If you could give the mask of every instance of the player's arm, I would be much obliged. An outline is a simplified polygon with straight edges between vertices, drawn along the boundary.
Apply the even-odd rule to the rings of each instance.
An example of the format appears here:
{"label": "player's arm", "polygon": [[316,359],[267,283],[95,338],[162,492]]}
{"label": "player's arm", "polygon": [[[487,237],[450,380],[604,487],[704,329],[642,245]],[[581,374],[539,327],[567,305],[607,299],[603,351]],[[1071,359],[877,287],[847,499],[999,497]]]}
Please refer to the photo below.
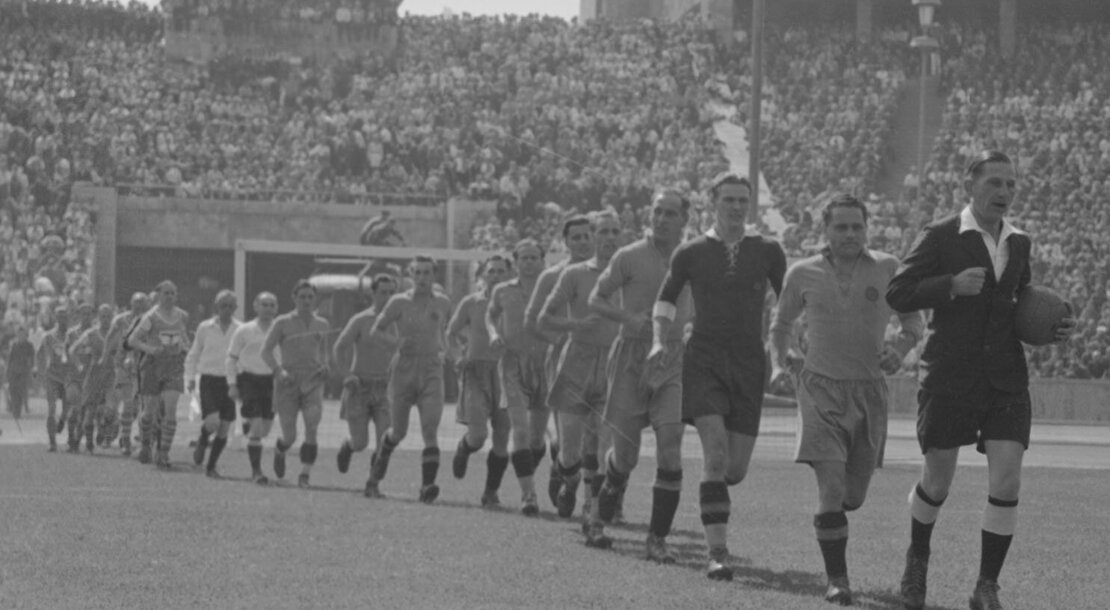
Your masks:
{"label": "player's arm", "polygon": [[89,329],[79,335],[77,339],[69,346],[68,351],[69,357],[72,359],[76,359],[85,352],[91,339],[90,337],[92,329]]}
{"label": "player's arm", "polygon": [[449,349],[457,350],[460,355],[465,353],[467,341],[467,338],[463,336],[463,331],[470,325],[470,306],[473,301],[474,295],[467,295],[458,305],[448,324],[446,333]]}
{"label": "player's arm", "polygon": [[196,337],[185,358],[184,366],[187,389],[190,393],[195,389],[196,383],[196,368],[201,354],[204,349],[205,337],[207,334],[207,324],[203,321],[198,328],[196,333]]}
{"label": "player's arm", "polygon": [[503,292],[503,284],[495,287],[492,291],[483,322],[485,324],[489,339],[490,347],[495,350],[504,347],[504,341],[499,332],[499,323],[503,310],[500,301],[501,296]]}
{"label": "player's arm", "polygon": [[274,321],[265,339],[260,355],[265,364],[277,375],[283,378],[287,376],[287,373],[277,361],[274,352],[275,348],[284,340],[284,320],[280,319]]}
{"label": "player's arm", "polygon": [[333,357],[337,367],[346,374],[353,374],[354,354],[354,346],[359,337],[359,331],[362,325],[363,318],[358,315],[351,318],[340,333],[333,347]]}
{"label": "player's arm", "polygon": [[120,346],[123,322],[121,318],[117,317],[113,321],[105,338],[104,342],[104,346],[99,363],[102,366],[106,364],[115,353],[119,350]]}
{"label": "player's arm", "polygon": [[394,324],[400,320],[405,296],[399,294],[390,298],[380,315],[376,319],[369,333],[371,337],[382,340],[394,346],[399,342],[399,338],[392,335],[387,332]]}
{"label": "player's arm", "polygon": [[324,328],[320,331],[320,339],[318,349],[318,357],[323,366],[323,370],[321,374],[327,376],[333,368],[333,364],[330,351],[327,346],[327,339],[331,331],[330,322],[320,316],[319,319]]}
{"label": "player's arm", "polygon": [[768,274],[768,279],[777,297],[781,297],[783,288],[784,278],[787,268],[787,263],[785,253],[781,245],[777,242],[772,242],[772,246],[770,249],[770,264]]}
{"label": "player's arm", "polygon": [[541,311],[552,291],[560,274],[551,272],[544,272],[539,278],[526,308],[524,325],[525,331],[548,343],[552,342],[552,338],[545,335],[539,330],[538,319]]}
{"label": "player's arm", "polygon": [[148,341],[152,323],[148,313],[141,318],[139,322],[131,332],[126,339],[129,345],[142,352],[153,356],[162,350],[162,345],[159,343]]}
{"label": "player's arm", "polygon": [[786,273],[774,319],[769,332],[770,338],[769,346],[772,368],[771,378],[775,379],[785,370],[790,370],[799,364],[790,350],[794,324],[803,311],[804,303],[800,286],[803,274],[799,263],[795,265]]}
{"label": "player's arm", "polygon": [[587,302],[590,311],[602,317],[616,322],[635,330],[639,329],[650,322],[650,311],[633,311],[624,309],[613,304],[612,297],[631,280],[627,267],[627,258],[623,251],[618,251],[603,271],[588,297]]}
{"label": "player's arm", "polygon": [[935,227],[926,227],[918,240],[888,285],[886,299],[892,309],[900,313],[945,307],[952,301],[955,275],[941,272],[941,240]]}
{"label": "player's arm", "polygon": [[568,309],[568,304],[574,300],[576,294],[573,270],[564,270],[557,280],[555,286],[543,307],[538,319],[538,326],[540,331],[572,332],[582,327],[585,320],[574,320],[565,315]]}
{"label": "player's arm", "polygon": [[245,334],[242,330],[247,326],[244,324],[235,330],[230,338],[228,348],[225,359],[225,374],[228,387],[229,398],[236,401],[239,397],[237,385],[238,375],[238,367],[239,357],[244,344],[244,338]]}
{"label": "player's arm", "polygon": [[670,335],[677,313],[677,302],[690,279],[689,268],[689,250],[681,247],[673,254],[667,274],[662,284],[652,312],[653,342],[648,358],[661,362],[661,358],[665,360],[668,348],[667,339]]}

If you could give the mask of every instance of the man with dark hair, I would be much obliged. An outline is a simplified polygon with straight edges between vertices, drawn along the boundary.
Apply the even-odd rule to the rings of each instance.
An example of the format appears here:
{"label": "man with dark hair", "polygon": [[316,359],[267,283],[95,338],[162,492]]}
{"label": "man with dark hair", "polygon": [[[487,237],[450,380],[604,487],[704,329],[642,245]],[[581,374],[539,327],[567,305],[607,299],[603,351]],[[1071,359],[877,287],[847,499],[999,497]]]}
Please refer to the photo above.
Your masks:
{"label": "man with dark hair", "polygon": [[[86,450],[91,454],[96,446],[103,446],[103,439],[106,430],[101,415],[108,388],[114,384],[112,363],[106,361],[102,358],[114,313],[113,306],[103,303],[97,310],[98,323],[87,330],[69,347],[71,359],[82,367],[82,401],[76,416],[72,418],[70,432],[70,447],[77,446],[83,433],[86,440]],[[94,442],[94,433],[99,422],[100,428]]]}
{"label": "man with dark hair", "polygon": [[[648,559],[662,563],[672,563],[676,560],[665,544],[677,509],[682,482],[681,443],[684,429],[681,408],[681,344],[685,326],[693,314],[689,290],[684,290],[679,300],[679,313],[666,341],[671,342],[670,359],[660,367],[648,366],[647,357],[652,345],[652,309],[667,270],[672,253],[681,241],[689,210],[689,201],[677,191],[665,190],[655,195],[651,208],[651,235],[618,250],[600,276],[588,302],[592,311],[620,324],[620,335],[610,353],[607,366],[609,389],[604,415],[605,423],[612,428],[612,445],[603,464],[604,482],[598,495],[599,516],[604,523],[612,521],[630,474],[638,462],[642,429],[650,425],[655,432],[657,465],[646,553]],[[615,294],[620,294],[620,307],[610,302]]]}
{"label": "man with dark hair", "polygon": [[604,479],[599,474],[599,455],[602,436],[601,418],[608,390],[606,367],[608,354],[619,329],[617,323],[605,319],[589,310],[588,298],[602,272],[617,249],[621,230],[619,219],[613,213],[601,213],[593,222],[593,240],[596,245],[596,255],[588,260],[568,265],[560,275],[538,319],[540,330],[568,333],[569,338],[560,355],[556,372],[551,382],[548,402],[557,415],[560,444],[558,462],[562,484],[557,500],[558,515],[564,519],[573,516],[578,485],[584,479],[590,508],[583,517],[587,547],[610,548],[613,542],[604,532],[596,500]]}
{"label": "man with dark hair", "polygon": [[[1031,413],[1027,365],[1023,348],[1014,330],[1016,304],[1021,293],[1030,283],[1031,238],[1004,219],[1013,201],[1017,178],[1016,165],[1001,151],[983,151],[968,166],[963,186],[970,201],[962,211],[928,225],[890,284],[886,296],[892,308],[902,313],[931,308],[930,334],[921,357],[925,372],[918,395],[918,440],[925,459],[921,480],[910,493],[911,535],[901,587],[902,603],[909,609],[924,608],[932,528],[953,481],[961,445],[974,445],[988,457],[989,493],[982,523],[979,577],[970,601],[971,610],[1000,609],[997,582],[1012,540],[1016,522],[1023,455],[1030,441]],[[1069,317],[1056,327],[1056,340],[1065,341],[1074,330],[1075,320]]]}
{"label": "man with dark hair", "polygon": [[[594,242],[589,217],[576,215],[564,220],[561,232],[570,257],[546,269],[539,275],[525,311],[525,330],[548,345],[544,365],[544,376],[548,387],[554,378],[557,361],[567,338],[567,334],[541,331],[538,326],[538,318],[560,275],[567,265],[585,261],[594,255]],[[547,431],[548,421],[551,409],[545,395],[544,407],[531,412],[531,443],[534,459],[534,467],[538,467],[544,456],[543,439]],[[557,496],[561,487],[557,461],[558,451],[557,435],[551,446],[551,469],[549,474],[548,495],[553,505],[557,505]],[[558,426],[556,420],[556,436]]]}
{"label": "man with dark hair", "polygon": [[454,477],[461,479],[465,476],[469,455],[480,450],[492,430],[491,448],[487,457],[487,479],[480,503],[485,507],[500,507],[498,493],[503,475],[509,464],[508,445],[511,426],[508,413],[501,400],[501,390],[497,372],[498,351],[492,347],[485,321],[491,293],[510,273],[510,261],[499,253],[486,258],[480,269],[481,290],[466,296],[459,303],[448,325],[447,338],[460,353],[458,364],[462,381],[461,393],[457,407],[457,421],[467,427],[467,431],[459,441],[452,464]]}
{"label": "man with dark hair", "polygon": [[684,348],[682,375],[682,411],[684,420],[696,426],[704,454],[704,469],[700,492],[701,517],[708,547],[708,578],[731,581],[733,574],[727,546],[727,529],[731,508],[728,485],[737,485],[745,478],[759,430],[766,366],[763,336],[763,312],[768,288],[780,293],[787,260],[780,244],[758,235],[745,235],[745,227],[751,196],[751,184],[747,179],[728,172],[715,178],[709,190],[716,218],[714,225],[707,233],[677,247],[653,311],[654,328],[652,349],[649,358],[652,366],[663,368],[671,361],[678,298],[689,283],[696,313],[691,338]]}
{"label": "man with dark hair", "polygon": [[138,377],[138,351],[124,347],[124,341],[150,306],[151,301],[147,293],[137,292],[132,295],[130,302],[130,310],[116,315],[109,331],[102,359],[111,360],[115,368],[113,387],[109,390],[106,400],[107,409],[114,412],[122,406],[119,417],[119,441],[123,456],[131,456],[131,427],[139,413],[139,400],[137,395]]}
{"label": "man with dark hair", "polygon": [[[76,372],[74,364],[69,357],[67,340],[69,328],[70,312],[65,306],[60,306],[54,311],[55,327],[46,333],[39,348],[37,370],[46,372],[44,382],[47,404],[48,451],[57,452],[56,435],[62,431],[71,409],[76,408],[79,397],[79,393],[74,384]],[[61,401],[61,415],[57,416],[57,406]]]}
{"label": "man with dark hair", "polygon": [[[452,312],[449,298],[434,289],[436,262],[430,257],[421,255],[413,258],[409,270],[413,283],[412,289],[392,296],[369,332],[399,350],[390,371],[390,412],[391,427],[382,434],[371,463],[371,479],[379,483],[385,476],[391,455],[408,432],[409,413],[414,405],[418,408],[424,445],[422,456],[422,481],[419,498],[422,503],[433,503],[438,496],[440,487],[435,483],[439,467],[438,429],[444,405],[444,390],[443,371],[445,345],[444,330]],[[387,331],[395,326],[397,330],[396,337]]]}
{"label": "man with dark hair", "polygon": [[[262,348],[261,357],[274,374],[273,404],[281,429],[280,438],[276,441],[273,465],[275,474],[279,479],[284,477],[286,452],[295,444],[297,433],[297,414],[301,415],[304,422],[304,440],[300,448],[301,473],[298,477],[298,487],[308,488],[311,469],[318,455],[317,430],[322,417],[324,386],[329,375],[328,335],[331,329],[328,321],[315,313],[317,290],[308,280],[302,279],[295,283],[292,293],[295,309],[275,318]],[[276,348],[280,348],[281,358],[280,364],[273,353]]]}
{"label": "man with dark hair", "polygon": [[529,297],[533,294],[540,274],[543,269],[544,250],[533,240],[525,239],[516,244],[513,253],[518,272],[517,277],[499,284],[492,291],[485,319],[491,350],[500,351],[498,374],[501,390],[501,407],[507,411],[510,422],[513,449],[510,460],[522,490],[522,512],[527,516],[536,516],[539,510],[534,484],[535,465],[545,452],[543,429],[533,438],[531,419],[542,418],[545,430],[547,417],[546,403],[547,383],[544,367],[545,344],[525,329],[525,311]]}
{"label": "man with dark hair", "polygon": [[[348,471],[353,453],[363,451],[369,444],[369,422],[374,421],[376,439],[380,441],[390,422],[388,394],[389,371],[396,344],[395,340],[383,340],[370,332],[377,318],[397,289],[397,283],[393,276],[384,273],[376,275],[371,283],[372,303],[370,307],[352,317],[340,334],[333,348],[333,354],[338,367],[346,373],[341,401],[340,418],[347,421],[349,436],[342,444],[337,455],[338,472],[344,473]],[[371,476],[366,483],[364,495],[369,498],[381,497],[377,481]]]}
{"label": "man with dark hair", "polygon": [[[796,373],[798,410],[801,422],[797,440],[796,461],[812,466],[818,484],[818,510],[813,520],[828,579],[825,601],[845,605],[852,603],[846,558],[848,523],[846,513],[862,507],[874,470],[881,466],[887,431],[887,388],[883,375],[896,373],[906,353],[922,338],[923,320],[918,312],[900,314],[901,330],[897,342],[883,343],[892,312],[883,297],[899,263],[895,257],[866,248],[868,211],[860,200],[847,194],[834,197],[822,211],[827,246],[817,255],[797,262],[787,271],[771,336],[772,380],[787,372]],[[804,356],[789,350],[794,322],[805,313],[807,350]]]}

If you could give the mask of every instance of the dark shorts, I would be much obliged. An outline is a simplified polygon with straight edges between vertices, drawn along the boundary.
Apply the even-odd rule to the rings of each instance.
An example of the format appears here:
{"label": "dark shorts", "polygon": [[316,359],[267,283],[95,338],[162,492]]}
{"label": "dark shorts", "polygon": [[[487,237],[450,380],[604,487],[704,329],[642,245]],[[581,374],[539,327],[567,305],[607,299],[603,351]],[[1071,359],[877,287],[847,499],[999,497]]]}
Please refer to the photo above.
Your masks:
{"label": "dark shorts", "polygon": [[975,444],[980,454],[985,452],[985,440],[1006,440],[1019,442],[1027,449],[1029,445],[1031,426],[1031,399],[1027,389],[1019,392],[1006,392],[993,387],[987,379],[979,379],[965,392],[957,394],[943,394],[931,392],[923,389],[918,392],[919,405],[917,423],[918,440],[923,454],[931,448],[948,449]]}
{"label": "dark shorts", "polygon": [[244,419],[260,418],[271,421],[274,417],[273,398],[273,387],[274,383],[272,375],[260,375],[249,373],[240,373],[237,378],[237,386],[242,404],[241,409],[241,414]]}
{"label": "dark shorts", "polygon": [[214,413],[218,413],[221,421],[233,422],[236,418],[235,404],[228,394],[228,386],[225,376],[200,375],[199,394],[202,417],[203,419]]}
{"label": "dark shorts", "polygon": [[695,337],[690,338],[683,355],[682,384],[683,389],[682,408],[683,420],[692,425],[697,418],[707,416],[722,416],[727,431],[758,437],[766,372],[766,357],[760,346],[760,352],[750,353]]}

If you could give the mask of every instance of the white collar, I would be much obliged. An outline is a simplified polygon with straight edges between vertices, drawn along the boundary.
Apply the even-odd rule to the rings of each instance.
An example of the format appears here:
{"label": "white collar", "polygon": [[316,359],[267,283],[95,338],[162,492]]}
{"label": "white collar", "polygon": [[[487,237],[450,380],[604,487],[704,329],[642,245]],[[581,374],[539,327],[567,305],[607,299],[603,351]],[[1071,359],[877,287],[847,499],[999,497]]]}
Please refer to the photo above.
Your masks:
{"label": "white collar", "polygon": [[[973,214],[970,204],[964,208],[960,214],[960,223],[958,233],[962,234],[969,231],[973,231],[988,235],[990,233],[983,229]],[[1002,227],[997,242],[1002,243],[1011,235],[1026,235],[1025,232],[1017,228],[1005,219],[1002,219]]]}

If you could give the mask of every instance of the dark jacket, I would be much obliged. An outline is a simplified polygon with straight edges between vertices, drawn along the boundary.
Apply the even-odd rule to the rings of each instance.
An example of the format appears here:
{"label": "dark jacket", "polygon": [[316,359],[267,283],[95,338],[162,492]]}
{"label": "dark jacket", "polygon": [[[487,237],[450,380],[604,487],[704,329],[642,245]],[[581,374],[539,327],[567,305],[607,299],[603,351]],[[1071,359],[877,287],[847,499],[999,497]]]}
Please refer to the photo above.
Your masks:
{"label": "dark jacket", "polygon": [[[1030,238],[1023,234],[1011,234],[1007,239],[1009,246],[1009,260],[1001,278],[996,278],[987,248],[980,233],[972,231],[959,234],[960,218],[957,214],[928,225],[889,285],[886,297],[890,307],[901,313],[925,309],[933,309],[930,328],[933,332],[928,338],[921,359],[924,372],[922,387],[927,391],[944,394],[959,394],[967,391],[977,379],[985,378],[997,389],[1009,392],[1025,391],[1028,387],[1028,373],[1024,350],[1014,331],[1015,312],[1018,295],[1030,282]],[[987,276],[980,295],[950,298],[953,276],[970,267],[987,267]]]}

